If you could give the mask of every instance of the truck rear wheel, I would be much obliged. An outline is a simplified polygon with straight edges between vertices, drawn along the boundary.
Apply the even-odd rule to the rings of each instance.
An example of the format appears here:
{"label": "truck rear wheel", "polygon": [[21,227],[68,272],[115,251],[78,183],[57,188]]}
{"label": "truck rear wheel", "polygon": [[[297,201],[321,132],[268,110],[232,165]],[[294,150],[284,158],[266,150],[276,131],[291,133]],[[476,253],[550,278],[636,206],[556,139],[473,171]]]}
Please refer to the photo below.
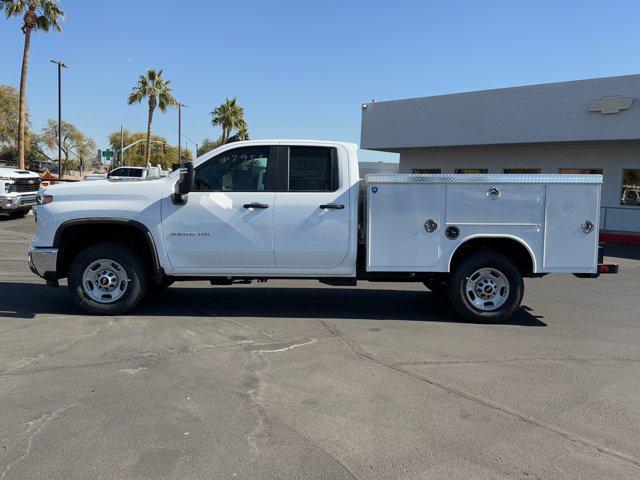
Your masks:
{"label": "truck rear wheel", "polygon": [[98,243],[90,246],[83,250],[74,258],[69,269],[68,278],[68,286],[73,299],[80,308],[92,314],[111,315],[124,313],[134,308],[143,298],[147,289],[147,274],[141,261],[131,249],[116,243]]}
{"label": "truck rear wheel", "polygon": [[522,300],[524,291],[524,285],[521,272],[511,260],[499,254],[492,252],[479,252],[469,256],[458,266],[452,274],[448,293],[451,304],[461,316],[468,320],[484,322],[497,322],[505,320],[511,316],[519,306]]}

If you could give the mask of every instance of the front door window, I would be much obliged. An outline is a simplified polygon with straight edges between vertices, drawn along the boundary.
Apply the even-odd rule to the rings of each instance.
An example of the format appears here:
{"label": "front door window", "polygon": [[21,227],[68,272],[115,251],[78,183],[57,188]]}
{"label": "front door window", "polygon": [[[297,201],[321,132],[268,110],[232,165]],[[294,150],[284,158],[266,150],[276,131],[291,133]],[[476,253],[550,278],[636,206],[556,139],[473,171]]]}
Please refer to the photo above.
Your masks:
{"label": "front door window", "polygon": [[196,168],[195,177],[195,187],[196,191],[223,192],[254,192],[266,190],[267,171],[270,161],[270,146],[257,146],[234,149],[220,154]]}

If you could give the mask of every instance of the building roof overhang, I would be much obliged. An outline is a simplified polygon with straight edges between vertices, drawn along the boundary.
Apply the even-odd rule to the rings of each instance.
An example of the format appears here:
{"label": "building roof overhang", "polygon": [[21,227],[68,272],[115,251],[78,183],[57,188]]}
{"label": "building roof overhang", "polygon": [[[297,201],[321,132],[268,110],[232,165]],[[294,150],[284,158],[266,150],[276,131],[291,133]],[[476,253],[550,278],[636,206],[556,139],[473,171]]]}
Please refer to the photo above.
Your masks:
{"label": "building roof overhang", "polygon": [[364,104],[362,113],[361,148],[394,152],[422,148],[442,148],[516,146],[574,145],[593,146],[620,144],[637,144],[640,140],[640,102],[635,100],[640,94],[640,75],[621,76],[518,87]]}

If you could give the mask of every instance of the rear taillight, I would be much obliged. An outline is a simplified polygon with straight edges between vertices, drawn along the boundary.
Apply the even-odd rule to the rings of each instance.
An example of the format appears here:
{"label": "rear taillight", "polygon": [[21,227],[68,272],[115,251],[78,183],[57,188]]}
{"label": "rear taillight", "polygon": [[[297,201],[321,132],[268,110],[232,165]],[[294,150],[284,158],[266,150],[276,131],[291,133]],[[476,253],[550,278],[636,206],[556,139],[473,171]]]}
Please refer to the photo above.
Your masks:
{"label": "rear taillight", "polygon": [[613,274],[618,273],[619,268],[617,264],[611,263],[608,263],[604,264],[599,264],[598,267],[598,272],[601,274]]}

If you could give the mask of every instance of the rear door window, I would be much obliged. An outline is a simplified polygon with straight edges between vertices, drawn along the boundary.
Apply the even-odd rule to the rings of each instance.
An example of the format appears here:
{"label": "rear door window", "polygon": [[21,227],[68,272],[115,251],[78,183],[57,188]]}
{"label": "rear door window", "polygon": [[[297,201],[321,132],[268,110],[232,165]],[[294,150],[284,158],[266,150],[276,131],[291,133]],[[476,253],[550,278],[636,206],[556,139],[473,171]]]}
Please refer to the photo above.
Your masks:
{"label": "rear door window", "polygon": [[338,168],[336,159],[335,148],[319,147],[299,147],[293,146],[289,148],[289,164],[288,191],[327,192],[332,192],[338,190]]}

